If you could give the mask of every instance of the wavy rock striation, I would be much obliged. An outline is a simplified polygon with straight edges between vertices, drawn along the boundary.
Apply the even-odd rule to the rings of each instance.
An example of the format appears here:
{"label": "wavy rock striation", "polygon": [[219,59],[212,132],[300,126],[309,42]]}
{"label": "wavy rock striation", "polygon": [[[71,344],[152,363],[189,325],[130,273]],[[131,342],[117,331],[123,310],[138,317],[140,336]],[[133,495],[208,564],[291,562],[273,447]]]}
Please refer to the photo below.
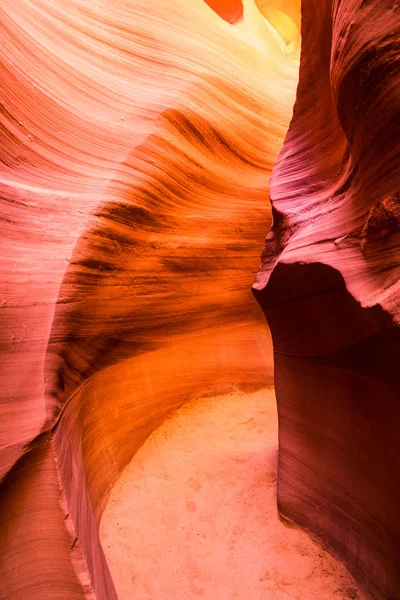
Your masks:
{"label": "wavy rock striation", "polygon": [[253,291],[268,319],[273,337],[280,434],[278,498],[281,515],[312,532],[342,559],[362,586],[368,598],[394,600],[400,597],[400,523],[398,509],[400,502],[399,438],[400,342],[400,204],[398,143],[400,132],[400,12],[398,2],[387,0],[358,1],[307,0],[302,3],[302,46],[299,84],[292,122],[271,179],[270,193],[273,210],[273,227],[267,239]]}
{"label": "wavy rock striation", "polygon": [[298,74],[298,55],[289,35],[266,21],[252,0],[244,1],[242,18],[218,14],[202,0],[164,2],[55,0],[14,0],[2,14],[2,45],[1,166],[2,269],[1,300],[3,327],[0,331],[2,384],[0,396],[0,494],[2,525],[0,532],[0,594],[8,600],[52,599],[57,600],[110,600],[117,597],[98,537],[98,522],[115,481],[138,448],[171,411],[199,395],[220,395],[232,389],[253,391],[272,384],[272,350],[262,313],[252,300],[250,288],[264,234],[270,223],[268,196],[269,177],[290,120]]}

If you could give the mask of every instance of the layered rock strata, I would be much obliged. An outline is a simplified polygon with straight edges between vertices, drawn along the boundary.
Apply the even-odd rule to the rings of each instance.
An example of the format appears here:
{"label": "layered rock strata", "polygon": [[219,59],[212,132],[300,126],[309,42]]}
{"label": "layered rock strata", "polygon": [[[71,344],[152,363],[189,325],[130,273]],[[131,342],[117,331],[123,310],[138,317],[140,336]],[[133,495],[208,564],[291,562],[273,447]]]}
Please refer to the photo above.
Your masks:
{"label": "layered rock strata", "polygon": [[311,1],[302,2],[302,46],[299,84],[292,122],[271,179],[270,193],[273,210],[273,227],[266,240],[262,264],[253,290],[267,317],[273,338],[280,435],[278,498],[281,515],[313,533],[343,560],[362,586],[368,598],[386,600],[400,598],[400,471],[399,466],[400,364],[400,213],[399,190],[400,80],[400,8],[397,2],[383,0]]}
{"label": "layered rock strata", "polygon": [[113,484],[141,444],[169,413],[197,395],[218,394],[234,389],[253,391],[272,383],[272,352],[263,316],[251,297],[250,288],[264,234],[270,223],[268,196],[269,176],[290,120],[298,72],[298,56],[283,44],[281,34],[269,26],[253,2],[246,1],[238,25],[231,25],[202,0],[166,2],[38,0],[18,0],[8,3],[1,22],[3,40],[1,136],[2,301],[1,358],[2,379],[0,431],[1,501],[0,562],[1,593],[6,599],[113,600],[115,591],[98,537],[98,523]]}

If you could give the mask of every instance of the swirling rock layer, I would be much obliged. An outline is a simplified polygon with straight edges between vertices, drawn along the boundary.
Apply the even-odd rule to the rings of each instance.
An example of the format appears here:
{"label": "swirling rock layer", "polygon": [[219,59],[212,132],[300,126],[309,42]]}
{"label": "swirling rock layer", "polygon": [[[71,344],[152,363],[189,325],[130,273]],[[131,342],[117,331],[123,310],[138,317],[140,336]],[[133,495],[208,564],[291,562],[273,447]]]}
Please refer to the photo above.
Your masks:
{"label": "swirling rock layer", "polygon": [[98,522],[115,481],[138,448],[169,413],[197,395],[222,394],[232,389],[254,391],[272,383],[272,351],[263,316],[251,297],[250,286],[271,212],[267,202],[269,177],[290,119],[298,73],[298,55],[249,0],[243,2],[243,14],[237,12],[238,3],[232,1],[232,12],[217,14],[223,3],[198,1],[165,1],[17,0],[8,3],[2,17],[1,168],[2,267],[1,306],[4,327],[0,330],[2,385],[0,396],[0,464],[1,470],[0,591],[7,600],[115,599],[115,591],[98,537]]}
{"label": "swirling rock layer", "polygon": [[400,315],[399,139],[400,129],[400,10],[397,2],[383,0],[309,1],[302,2],[302,47],[299,84],[293,119],[272,177],[270,191],[273,210],[273,228],[266,241],[262,264],[253,290],[267,317],[273,334],[276,388],[280,428],[278,499],[282,515],[308,529],[343,559],[369,598],[386,600],[400,598],[400,471],[399,467]]}

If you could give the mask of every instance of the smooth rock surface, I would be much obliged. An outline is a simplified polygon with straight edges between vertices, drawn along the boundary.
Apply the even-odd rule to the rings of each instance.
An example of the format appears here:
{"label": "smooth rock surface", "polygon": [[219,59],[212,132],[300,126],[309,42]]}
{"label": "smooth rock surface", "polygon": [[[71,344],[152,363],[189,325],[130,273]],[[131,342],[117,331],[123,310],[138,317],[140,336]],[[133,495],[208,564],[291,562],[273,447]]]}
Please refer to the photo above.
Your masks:
{"label": "smooth rock surface", "polygon": [[273,210],[273,227],[266,240],[261,267],[253,290],[267,317],[273,337],[275,362],[275,380],[280,426],[278,501],[281,514],[314,534],[343,561],[357,579],[368,598],[387,600],[400,599],[400,470],[399,466],[400,380],[400,224],[399,181],[400,87],[400,5],[390,0],[348,1],[313,0],[302,3],[302,47],[299,84],[292,122],[271,179],[270,193]]}

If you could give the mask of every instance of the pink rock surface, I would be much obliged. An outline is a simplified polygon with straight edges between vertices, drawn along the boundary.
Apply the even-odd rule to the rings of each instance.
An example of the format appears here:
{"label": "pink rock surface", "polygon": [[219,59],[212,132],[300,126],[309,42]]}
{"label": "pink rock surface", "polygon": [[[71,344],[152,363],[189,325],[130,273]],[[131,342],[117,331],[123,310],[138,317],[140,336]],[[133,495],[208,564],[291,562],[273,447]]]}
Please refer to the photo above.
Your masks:
{"label": "pink rock surface", "polygon": [[274,339],[275,378],[280,428],[278,499],[281,514],[310,531],[343,559],[369,598],[389,600],[400,597],[400,524],[398,510],[400,502],[399,438],[400,350],[399,328],[400,320],[400,215],[399,188],[400,80],[399,76],[400,12],[397,2],[383,0],[334,2],[320,1],[303,2],[300,78],[292,122],[271,179],[270,193],[273,209],[273,226],[265,245],[262,264],[253,290],[268,319]]}

